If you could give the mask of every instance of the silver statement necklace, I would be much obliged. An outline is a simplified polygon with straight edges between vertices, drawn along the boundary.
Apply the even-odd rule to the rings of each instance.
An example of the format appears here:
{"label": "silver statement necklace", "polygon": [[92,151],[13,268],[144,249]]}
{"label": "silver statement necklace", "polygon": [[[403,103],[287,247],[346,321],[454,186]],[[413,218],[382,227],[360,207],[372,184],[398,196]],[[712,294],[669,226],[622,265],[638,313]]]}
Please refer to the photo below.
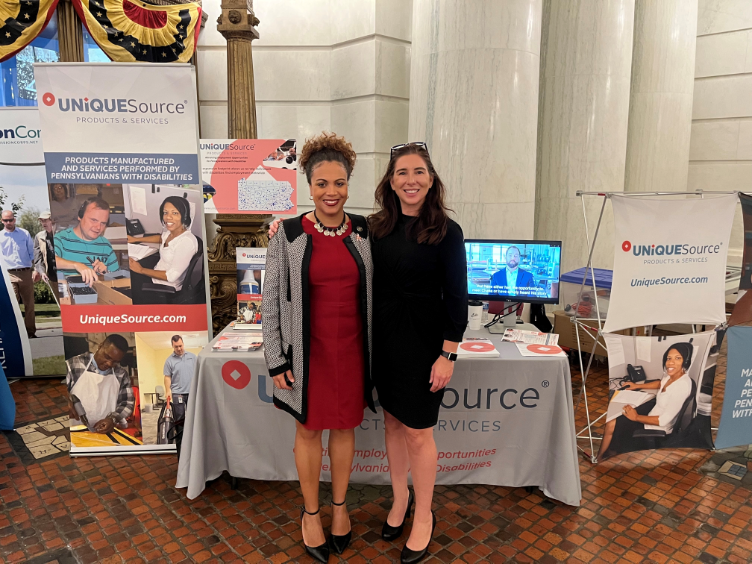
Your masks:
{"label": "silver statement necklace", "polygon": [[316,219],[316,223],[314,225],[315,229],[320,233],[322,233],[326,236],[340,236],[344,234],[347,230],[347,214],[344,215],[342,223],[336,228],[332,228],[324,226],[317,216],[316,212],[314,210],[314,218]]}

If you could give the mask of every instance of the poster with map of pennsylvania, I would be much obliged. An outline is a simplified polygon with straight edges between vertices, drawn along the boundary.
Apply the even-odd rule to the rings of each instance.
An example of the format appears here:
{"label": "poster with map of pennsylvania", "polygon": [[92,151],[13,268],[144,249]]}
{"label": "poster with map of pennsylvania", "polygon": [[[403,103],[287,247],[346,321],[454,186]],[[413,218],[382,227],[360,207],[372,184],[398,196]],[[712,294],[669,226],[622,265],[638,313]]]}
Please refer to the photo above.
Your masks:
{"label": "poster with map of pennsylvania", "polygon": [[201,163],[201,173],[204,184],[204,207],[206,213],[246,213],[250,214],[269,213],[277,215],[297,214],[297,145],[295,139],[260,140],[256,139],[207,139],[200,141]]}

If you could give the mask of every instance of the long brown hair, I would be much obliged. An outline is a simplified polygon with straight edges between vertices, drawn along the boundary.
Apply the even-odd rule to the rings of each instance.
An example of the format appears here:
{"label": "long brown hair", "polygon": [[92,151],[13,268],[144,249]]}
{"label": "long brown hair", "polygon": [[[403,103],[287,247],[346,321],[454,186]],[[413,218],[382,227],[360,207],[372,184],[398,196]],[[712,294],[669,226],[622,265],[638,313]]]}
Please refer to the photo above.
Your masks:
{"label": "long brown hair", "polygon": [[370,230],[375,240],[388,236],[394,229],[399,219],[401,211],[401,203],[398,196],[391,186],[391,180],[394,174],[397,160],[402,156],[413,154],[420,156],[424,161],[430,175],[433,179],[433,185],[429,190],[417,217],[408,227],[408,235],[417,238],[418,243],[426,243],[432,245],[440,243],[446,235],[448,218],[447,211],[451,210],[445,205],[445,187],[438,175],[433,165],[428,152],[424,146],[409,144],[395,151],[390,160],[386,172],[376,188],[375,195],[376,204],[381,209],[369,218]]}

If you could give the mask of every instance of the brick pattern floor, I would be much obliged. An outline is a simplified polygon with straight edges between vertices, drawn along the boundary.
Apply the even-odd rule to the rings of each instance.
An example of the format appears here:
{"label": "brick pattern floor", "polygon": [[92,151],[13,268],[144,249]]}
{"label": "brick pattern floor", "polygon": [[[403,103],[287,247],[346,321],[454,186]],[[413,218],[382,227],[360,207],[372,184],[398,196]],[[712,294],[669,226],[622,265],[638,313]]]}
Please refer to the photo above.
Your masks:
{"label": "brick pattern floor", "polygon": [[[260,482],[243,480],[234,491],[226,475],[212,483],[198,500],[190,501],[173,487],[178,469],[175,456],[138,456],[72,459],[64,455],[47,461],[21,460],[6,436],[0,435],[0,562],[103,562],[310,562],[302,547],[298,518],[301,499],[295,482]],[[581,458],[583,501],[581,508],[565,506],[519,488],[474,486],[436,487],[435,505],[438,522],[428,562],[658,562],[735,562],[752,562],[752,490],[699,473],[713,453],[694,450],[657,450],[620,455],[596,466]],[[395,544],[382,541],[378,533],[389,508],[389,488],[353,485],[348,495],[355,539],[340,561],[356,564],[397,562],[405,536]],[[62,415],[65,411],[64,386],[55,381],[24,381],[11,385],[18,404],[17,426]],[[607,398],[607,370],[596,364],[588,383],[591,411],[601,413]],[[573,366],[573,385],[576,399],[581,378]],[[716,382],[718,388],[724,379],[724,355]],[[577,413],[578,428],[584,424],[582,404]],[[720,412],[720,399],[714,409],[714,426]],[[329,508],[323,508],[325,528],[329,523]],[[328,485],[322,486],[325,501],[329,500]]]}

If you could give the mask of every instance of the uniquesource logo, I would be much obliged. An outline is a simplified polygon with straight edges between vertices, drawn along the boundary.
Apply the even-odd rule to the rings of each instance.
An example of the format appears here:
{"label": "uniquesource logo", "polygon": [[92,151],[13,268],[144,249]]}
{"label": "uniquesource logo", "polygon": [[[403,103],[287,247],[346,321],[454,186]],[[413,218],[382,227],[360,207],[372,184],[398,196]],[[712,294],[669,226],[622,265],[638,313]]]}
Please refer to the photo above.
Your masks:
{"label": "uniquesource logo", "polygon": [[126,113],[153,114],[184,114],[186,110],[187,100],[180,102],[165,102],[143,101],[132,98],[111,98],[107,99],[91,98],[58,98],[53,94],[48,92],[43,94],[42,101],[46,106],[51,107],[57,102],[58,109],[63,112]]}
{"label": "uniquesource logo", "polygon": [[693,255],[719,254],[723,243],[701,245],[679,244],[646,244],[648,245],[634,244],[626,239],[622,244],[622,250],[625,252],[631,252],[635,256],[650,256]]}

